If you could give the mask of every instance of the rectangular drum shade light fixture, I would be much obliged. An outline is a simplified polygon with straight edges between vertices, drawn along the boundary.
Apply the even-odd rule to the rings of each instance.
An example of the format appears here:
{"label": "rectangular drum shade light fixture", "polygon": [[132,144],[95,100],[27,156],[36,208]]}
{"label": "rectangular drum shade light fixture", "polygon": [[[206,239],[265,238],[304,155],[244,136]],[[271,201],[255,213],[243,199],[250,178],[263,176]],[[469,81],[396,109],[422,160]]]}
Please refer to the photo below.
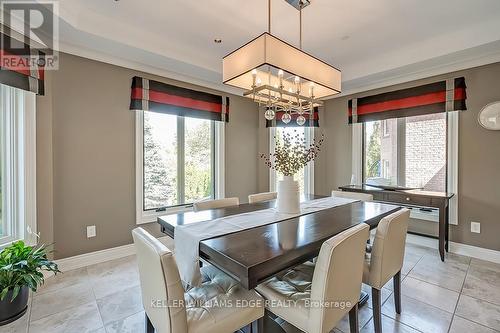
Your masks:
{"label": "rectangular drum shade light fixture", "polygon": [[[274,94],[281,84],[281,91],[290,92],[290,97],[294,97],[297,91],[297,84],[303,95],[310,96],[312,91],[316,99],[341,93],[341,72],[332,66],[283,41],[267,32],[266,32],[251,41],[223,58],[223,83],[251,91],[256,86],[261,86],[260,93]],[[292,77],[298,77],[301,81],[294,81]]]}

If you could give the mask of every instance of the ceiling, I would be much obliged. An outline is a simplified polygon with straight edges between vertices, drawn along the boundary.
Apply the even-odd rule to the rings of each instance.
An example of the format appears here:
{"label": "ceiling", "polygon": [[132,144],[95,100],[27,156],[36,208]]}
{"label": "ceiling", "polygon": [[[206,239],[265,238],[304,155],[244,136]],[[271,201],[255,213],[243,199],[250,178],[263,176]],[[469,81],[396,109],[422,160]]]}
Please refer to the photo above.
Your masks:
{"label": "ceiling", "polygon": [[[375,1],[357,0],[311,0],[312,4],[303,10],[303,49],[342,70],[344,91],[350,92],[410,78],[448,71],[496,61],[500,61],[500,0],[379,0]],[[157,74],[168,73],[173,77],[221,89],[222,57],[267,29],[267,0],[212,0],[208,1],[192,0],[119,0],[65,0],[60,2],[60,49],[64,51],[120,64],[133,63],[138,67],[142,66]],[[283,0],[272,0],[272,33],[297,46],[299,39],[299,13]],[[221,44],[214,43],[215,38],[223,39]]]}

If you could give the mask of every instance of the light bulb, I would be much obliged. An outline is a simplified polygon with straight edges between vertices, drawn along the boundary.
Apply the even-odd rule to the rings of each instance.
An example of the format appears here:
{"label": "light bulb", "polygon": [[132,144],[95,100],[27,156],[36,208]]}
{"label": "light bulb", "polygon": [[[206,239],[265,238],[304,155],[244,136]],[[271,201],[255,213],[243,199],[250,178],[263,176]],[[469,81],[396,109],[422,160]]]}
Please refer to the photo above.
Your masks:
{"label": "light bulb", "polygon": [[252,76],[255,77],[256,77],[257,73],[257,70],[255,69],[254,68],[251,72]]}
{"label": "light bulb", "polygon": [[283,77],[284,73],[283,70],[280,69],[278,72],[278,76],[281,77]]}
{"label": "light bulb", "polygon": [[306,120],[304,116],[301,115],[297,117],[296,121],[299,126],[303,126],[305,124]]}
{"label": "light bulb", "polygon": [[293,93],[293,89],[290,87],[289,86],[288,92],[292,94]]}
{"label": "light bulb", "polygon": [[299,84],[300,82],[300,78],[297,76],[295,76],[294,80],[295,84]]}
{"label": "light bulb", "polygon": [[282,122],[286,124],[290,123],[291,119],[291,115],[288,113],[284,113],[281,120],[282,120]]}
{"label": "light bulb", "polygon": [[260,78],[258,76],[256,80],[256,85],[259,86],[263,83],[262,82]]}
{"label": "light bulb", "polygon": [[268,108],[265,113],[265,118],[268,120],[273,120],[275,117],[275,113],[273,109],[272,108]]}

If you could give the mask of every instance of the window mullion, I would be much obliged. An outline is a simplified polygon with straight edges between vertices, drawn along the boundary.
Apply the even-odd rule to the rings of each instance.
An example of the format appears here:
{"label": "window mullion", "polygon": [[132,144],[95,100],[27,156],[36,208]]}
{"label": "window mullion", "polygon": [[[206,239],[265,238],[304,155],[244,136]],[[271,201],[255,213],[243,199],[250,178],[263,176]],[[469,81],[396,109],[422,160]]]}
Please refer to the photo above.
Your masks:
{"label": "window mullion", "polygon": [[178,204],[184,204],[185,200],[185,118],[178,116],[177,119],[177,186]]}
{"label": "window mullion", "polygon": [[397,184],[400,186],[406,186],[406,118],[398,118],[397,121],[397,171]]}

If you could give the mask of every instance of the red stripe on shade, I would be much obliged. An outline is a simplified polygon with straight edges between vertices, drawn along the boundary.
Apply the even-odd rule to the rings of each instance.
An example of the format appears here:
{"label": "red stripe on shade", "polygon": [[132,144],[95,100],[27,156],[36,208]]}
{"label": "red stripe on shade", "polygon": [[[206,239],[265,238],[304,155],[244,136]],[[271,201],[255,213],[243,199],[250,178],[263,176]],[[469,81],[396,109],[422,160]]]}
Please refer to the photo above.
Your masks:
{"label": "red stripe on shade", "polygon": [[143,98],[142,91],[143,93],[143,89],[141,88],[133,88],[131,94],[131,98],[134,99],[141,99]]}
{"label": "red stripe on shade", "polygon": [[222,112],[222,104],[217,103],[213,103],[189,98],[153,91],[149,91],[149,100],[154,102],[188,108],[205,111],[220,113]]}
{"label": "red stripe on shade", "polygon": [[[446,102],[446,91],[437,92],[423,95],[388,101],[364,105],[359,105],[357,109],[357,115],[374,113],[409,108],[422,106]],[[455,100],[462,100],[466,98],[466,93],[464,88],[455,88]],[[352,108],[349,108],[349,114],[352,115]]]}
{"label": "red stripe on shade", "polygon": [[[27,58],[16,55],[13,55],[1,49],[0,50],[0,61],[1,59],[0,68],[5,69],[20,73],[29,77],[31,74],[29,66],[29,62]],[[28,67],[26,66],[28,63]]]}

